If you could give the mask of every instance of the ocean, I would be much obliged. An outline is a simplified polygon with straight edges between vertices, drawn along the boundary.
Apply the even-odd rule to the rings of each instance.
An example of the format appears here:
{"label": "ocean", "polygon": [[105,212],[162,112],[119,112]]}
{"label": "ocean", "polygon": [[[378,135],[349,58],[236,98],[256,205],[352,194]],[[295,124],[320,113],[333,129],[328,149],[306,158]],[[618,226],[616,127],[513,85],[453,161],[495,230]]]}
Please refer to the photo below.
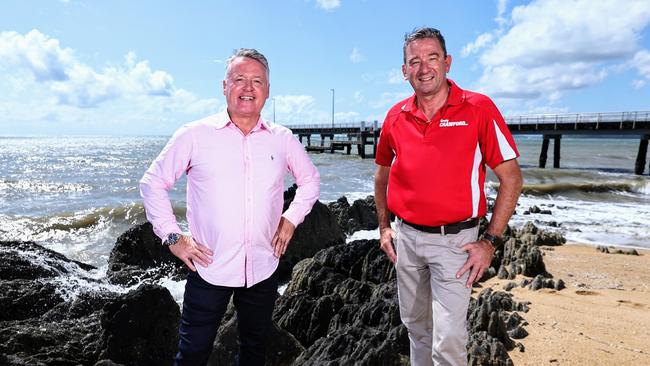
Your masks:
{"label": "ocean", "polygon": [[[166,143],[168,137],[152,136],[148,137],[0,137],[0,237],[4,240],[32,240],[69,257],[96,266],[105,271],[109,255],[117,237],[130,227],[146,220],[138,188],[138,180]],[[524,191],[511,224],[518,226],[530,221],[543,228],[561,232],[570,241],[597,245],[602,244],[650,249],[650,178],[646,167],[646,176],[633,175],[634,163],[639,143],[638,139],[591,139],[563,137],[561,169],[549,168],[553,162],[551,148],[546,169],[537,168],[541,138],[516,136],[525,182]],[[321,174],[321,202],[330,202],[344,195],[351,201],[373,194],[374,160],[338,154],[309,154]],[[185,217],[185,182],[183,178],[170,193],[175,212],[183,229],[187,228]],[[489,196],[496,196],[496,177],[489,173],[486,188]],[[523,214],[533,205],[553,214]],[[375,231],[355,234],[354,238],[378,236]],[[288,177],[285,184],[292,184]]]}

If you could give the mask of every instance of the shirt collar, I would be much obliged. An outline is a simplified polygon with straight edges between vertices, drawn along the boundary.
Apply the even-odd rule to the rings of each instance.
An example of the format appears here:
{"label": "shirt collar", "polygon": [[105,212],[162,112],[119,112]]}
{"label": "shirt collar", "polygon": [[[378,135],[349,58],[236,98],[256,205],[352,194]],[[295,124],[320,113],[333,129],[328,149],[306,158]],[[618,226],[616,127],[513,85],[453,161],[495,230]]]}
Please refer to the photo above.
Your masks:
{"label": "shirt collar", "polygon": [[[216,128],[221,129],[225,127],[229,124],[233,124],[226,109],[210,117],[210,124]],[[260,115],[260,117],[256,125],[252,130],[253,131],[257,130],[262,129],[269,131],[271,130],[270,122],[266,121]]]}
{"label": "shirt collar", "polygon": [[[449,105],[457,105],[463,102],[464,98],[464,90],[457,86],[457,84],[452,79],[447,79],[450,87],[449,95],[446,104]],[[401,109],[406,112],[410,113],[415,114],[418,109],[416,102],[416,95],[415,92],[412,96],[405,100],[404,104]]]}

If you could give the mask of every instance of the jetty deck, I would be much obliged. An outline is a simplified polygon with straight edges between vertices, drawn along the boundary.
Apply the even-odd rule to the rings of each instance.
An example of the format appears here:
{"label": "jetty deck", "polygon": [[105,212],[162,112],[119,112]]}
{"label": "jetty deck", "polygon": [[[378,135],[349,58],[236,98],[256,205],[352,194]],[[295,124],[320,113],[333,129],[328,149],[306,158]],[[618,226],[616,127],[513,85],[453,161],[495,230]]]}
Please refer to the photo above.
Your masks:
{"label": "jetty deck", "polygon": [[[504,117],[512,135],[541,135],[543,139],[539,160],[539,168],[545,168],[548,156],[548,150],[551,140],[553,140],[553,168],[560,168],[561,138],[565,135],[588,138],[629,136],[627,137],[638,137],[640,142],[634,169],[635,174],[643,175],[647,160],[648,141],[650,140],[650,111],[633,111],[629,112],[545,114],[512,116]],[[382,126],[376,121],[368,122],[362,121],[353,123],[331,124],[304,124],[292,126],[288,126],[302,143],[306,138],[306,149],[311,152],[332,153],[339,151],[345,151],[349,155],[355,147],[357,154],[363,158],[374,157]],[[319,145],[312,145],[312,136],[317,136]],[[366,146],[371,147],[372,154],[367,152]]]}

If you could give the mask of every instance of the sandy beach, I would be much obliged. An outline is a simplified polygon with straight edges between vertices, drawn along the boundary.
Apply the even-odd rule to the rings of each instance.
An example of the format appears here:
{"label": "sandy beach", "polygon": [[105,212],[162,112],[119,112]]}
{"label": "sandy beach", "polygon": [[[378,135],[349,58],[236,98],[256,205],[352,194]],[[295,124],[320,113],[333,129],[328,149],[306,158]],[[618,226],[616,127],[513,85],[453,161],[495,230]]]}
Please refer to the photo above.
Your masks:
{"label": "sandy beach", "polygon": [[[639,251],[639,256],[601,253],[593,246],[572,243],[558,247],[543,247],[545,267],[555,278],[564,280],[567,287],[560,291],[549,289],[534,291],[518,287],[511,291],[516,301],[530,301],[530,312],[521,314],[529,324],[525,328],[530,334],[519,341],[526,347],[524,353],[515,348],[509,354],[516,365],[650,365],[650,251]],[[495,277],[483,285],[501,290],[509,280],[500,280]],[[520,282],[522,278],[518,277],[515,281]]]}

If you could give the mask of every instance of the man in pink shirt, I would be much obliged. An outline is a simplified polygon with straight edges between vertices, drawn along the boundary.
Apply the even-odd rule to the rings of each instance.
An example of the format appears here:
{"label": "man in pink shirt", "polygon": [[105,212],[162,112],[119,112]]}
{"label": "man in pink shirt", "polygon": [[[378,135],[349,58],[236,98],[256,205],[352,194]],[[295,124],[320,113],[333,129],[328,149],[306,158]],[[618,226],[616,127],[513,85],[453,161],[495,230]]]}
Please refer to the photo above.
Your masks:
{"label": "man in pink shirt", "polygon": [[[228,108],[220,113],[185,125],[175,133],[139,182],[148,220],[153,224],[154,230],[172,252],[190,268],[186,283],[180,330],[179,350],[175,365],[205,365],[210,354],[217,330],[231,297],[237,310],[240,344],[238,359],[240,365],[264,365],[265,341],[269,329],[278,286],[276,271],[280,258],[284,253],[297,225],[301,223],[319,196],[319,174],[300,143],[288,129],[261,119],[261,111],[269,94],[269,69],[266,57],[254,49],[238,49],[228,60],[223,88]],[[177,224],[167,192],[183,174],[187,174],[187,218],[191,235],[184,235]],[[294,200],[286,211],[282,214],[284,181],[287,170],[294,176],[298,187]]]}

